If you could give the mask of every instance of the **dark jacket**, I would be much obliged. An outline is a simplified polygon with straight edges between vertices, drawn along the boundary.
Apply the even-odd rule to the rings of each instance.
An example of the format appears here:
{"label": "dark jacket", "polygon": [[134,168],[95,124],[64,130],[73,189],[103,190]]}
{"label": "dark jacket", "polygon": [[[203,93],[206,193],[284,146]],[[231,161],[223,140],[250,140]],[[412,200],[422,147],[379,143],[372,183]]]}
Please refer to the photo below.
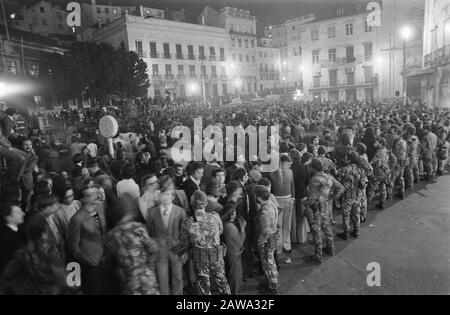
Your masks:
{"label": "dark jacket", "polygon": [[22,234],[20,230],[17,232],[14,231],[5,224],[3,222],[0,226],[0,275],[4,268],[11,259],[13,258],[16,251],[18,249],[25,244],[25,239]]}
{"label": "dark jacket", "polygon": [[306,189],[308,185],[309,181],[311,177],[311,173],[309,167],[300,163],[301,162],[298,162],[293,164],[291,168],[292,168],[294,180],[295,191],[295,195],[296,199],[302,199],[306,197],[307,196]]}

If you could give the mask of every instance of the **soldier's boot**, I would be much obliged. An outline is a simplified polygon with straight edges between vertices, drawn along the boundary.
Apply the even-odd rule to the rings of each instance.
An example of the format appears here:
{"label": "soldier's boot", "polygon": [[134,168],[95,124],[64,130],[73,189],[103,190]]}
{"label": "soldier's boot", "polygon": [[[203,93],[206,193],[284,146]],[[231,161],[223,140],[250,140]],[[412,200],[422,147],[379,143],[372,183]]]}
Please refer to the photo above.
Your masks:
{"label": "soldier's boot", "polygon": [[338,233],[336,236],[346,241],[349,239],[349,234],[351,233],[347,232],[341,232],[343,233]]}
{"label": "soldier's boot", "polygon": [[436,176],[442,176],[443,174],[444,173],[440,170],[439,169],[436,173]]}
{"label": "soldier's boot", "polygon": [[365,223],[366,221],[366,217],[365,216],[361,216],[360,221],[361,223]]}
{"label": "soldier's boot", "polygon": [[330,256],[335,256],[336,254],[336,250],[334,246],[335,245],[330,245],[332,246],[326,246],[328,247],[324,248],[324,252]]}
{"label": "soldier's boot", "polygon": [[405,196],[404,192],[399,192],[396,196],[396,198],[401,200],[405,200]]}
{"label": "soldier's boot", "polygon": [[385,203],[383,201],[379,201],[381,202],[377,204],[376,207],[381,210],[383,210],[385,207]]}
{"label": "soldier's boot", "polygon": [[414,184],[419,184],[419,178],[415,178],[414,180]]}
{"label": "soldier's boot", "polygon": [[351,236],[355,238],[356,240],[359,236],[359,231],[355,230],[351,233]]}

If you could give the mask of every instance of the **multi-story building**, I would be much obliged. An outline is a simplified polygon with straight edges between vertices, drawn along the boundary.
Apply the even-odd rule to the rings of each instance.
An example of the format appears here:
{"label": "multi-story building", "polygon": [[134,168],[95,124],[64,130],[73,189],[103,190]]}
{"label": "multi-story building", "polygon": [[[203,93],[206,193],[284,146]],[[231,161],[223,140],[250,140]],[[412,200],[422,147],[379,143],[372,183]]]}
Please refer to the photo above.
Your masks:
{"label": "multi-story building", "polygon": [[36,33],[43,35],[69,35],[73,34],[72,29],[66,24],[67,13],[64,8],[60,8],[59,6],[53,6],[49,1],[39,1],[28,7],[22,7],[16,16],[17,17],[10,22],[10,26],[29,32]]}
{"label": "multi-story building", "polygon": [[443,0],[426,0],[425,10],[424,31],[423,52],[424,56],[423,65],[424,71],[429,74],[429,80],[423,85],[427,92],[427,100],[429,105],[450,107],[450,5],[449,1]]}
{"label": "multi-story building", "polygon": [[95,42],[104,42],[116,47],[122,44],[130,51],[135,51],[147,63],[150,80],[149,96],[163,96],[168,91],[178,96],[201,96],[204,85],[206,97],[222,96],[229,93],[231,87],[228,80],[227,60],[229,53],[226,49],[228,42],[228,32],[222,28],[180,22],[163,19],[138,16],[126,14],[119,19],[92,32],[91,40]]}
{"label": "multi-story building", "polygon": [[[81,5],[82,17],[81,22],[82,24],[81,28],[84,29],[88,28],[95,24],[109,24],[116,20],[121,18],[126,12],[131,13],[136,11],[136,7],[132,6],[113,6],[109,4],[103,5],[97,4],[95,0],[91,0],[91,3],[82,3]],[[142,5],[140,8],[142,9]]]}
{"label": "multi-story building", "polygon": [[7,33],[4,25],[0,25],[0,54],[1,58],[0,71],[0,77],[3,84],[12,86],[12,88],[5,87],[6,91],[1,91],[0,95],[2,100],[6,100],[8,104],[20,107],[34,105],[31,101],[34,97],[35,104],[39,105],[43,103],[51,107],[55,100],[51,96],[47,95],[38,78],[42,71],[48,68],[45,62],[49,54],[63,54],[65,50],[57,41],[40,35],[9,27]]}
{"label": "multi-story building", "polygon": [[249,94],[255,93],[258,89],[257,81],[258,71],[258,65],[256,60],[257,50],[256,27],[256,18],[247,11],[231,7],[225,7],[218,11],[206,6],[197,19],[198,24],[217,27],[225,29],[228,37],[227,44],[229,48],[231,57],[229,65],[230,73],[233,83],[233,89],[234,93]]}
{"label": "multi-story building", "polygon": [[[370,26],[366,20],[370,12],[360,5],[338,9],[335,16],[330,18],[319,18],[314,15],[310,15],[288,20],[281,25],[266,27],[265,32],[281,50],[281,77],[287,87],[302,88],[305,96],[310,100],[349,101],[374,99],[378,101],[391,100],[404,94],[403,86],[408,87],[409,96],[420,96],[420,81],[414,78],[419,65],[422,54],[419,48],[421,44],[419,35],[404,42],[400,36],[403,27],[413,20],[419,27],[421,23],[419,16],[421,11],[420,0],[411,0],[411,7],[399,10],[400,0],[390,0],[381,2],[381,17],[382,23],[381,27]],[[403,68],[403,54],[406,50],[406,73]],[[419,95],[413,95],[418,89]]]}
{"label": "multi-story building", "polygon": [[262,38],[258,40],[257,54],[258,74],[258,93],[264,94],[268,93],[272,90],[280,88],[280,71],[281,67],[280,50],[279,48],[274,48],[273,45],[272,40],[268,38]]}

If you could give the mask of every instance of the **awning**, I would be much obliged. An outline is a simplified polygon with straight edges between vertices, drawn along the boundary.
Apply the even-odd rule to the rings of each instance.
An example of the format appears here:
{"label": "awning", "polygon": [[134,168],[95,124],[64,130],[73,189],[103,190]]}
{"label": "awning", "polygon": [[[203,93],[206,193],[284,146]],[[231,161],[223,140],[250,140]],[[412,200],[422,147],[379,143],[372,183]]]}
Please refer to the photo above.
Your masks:
{"label": "awning", "polygon": [[406,75],[407,78],[419,76],[433,75],[435,72],[435,70],[430,68],[431,69],[419,69],[411,71]]}

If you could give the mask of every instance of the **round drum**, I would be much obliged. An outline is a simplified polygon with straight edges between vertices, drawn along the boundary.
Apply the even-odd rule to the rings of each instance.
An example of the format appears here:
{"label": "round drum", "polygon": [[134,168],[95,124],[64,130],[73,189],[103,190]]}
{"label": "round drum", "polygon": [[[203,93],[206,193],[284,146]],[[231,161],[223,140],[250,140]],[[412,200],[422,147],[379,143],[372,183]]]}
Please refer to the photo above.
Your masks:
{"label": "round drum", "polygon": [[117,120],[112,116],[108,115],[103,117],[102,117],[99,122],[99,130],[102,136],[106,138],[110,138],[114,137],[118,133],[119,127]]}

